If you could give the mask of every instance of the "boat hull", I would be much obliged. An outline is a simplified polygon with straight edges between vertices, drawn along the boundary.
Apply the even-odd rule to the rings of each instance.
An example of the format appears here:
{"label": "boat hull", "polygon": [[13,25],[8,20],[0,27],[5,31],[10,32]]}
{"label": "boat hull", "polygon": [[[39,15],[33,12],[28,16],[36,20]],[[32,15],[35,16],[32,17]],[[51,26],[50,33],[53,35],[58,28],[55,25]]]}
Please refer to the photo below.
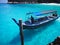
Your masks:
{"label": "boat hull", "polygon": [[30,26],[28,25],[23,25],[23,29],[36,29],[45,24],[53,21],[57,19],[59,17],[55,17],[57,18],[53,18],[52,20],[47,21],[43,23],[39,23],[38,25],[33,25],[35,26],[31,25]]}

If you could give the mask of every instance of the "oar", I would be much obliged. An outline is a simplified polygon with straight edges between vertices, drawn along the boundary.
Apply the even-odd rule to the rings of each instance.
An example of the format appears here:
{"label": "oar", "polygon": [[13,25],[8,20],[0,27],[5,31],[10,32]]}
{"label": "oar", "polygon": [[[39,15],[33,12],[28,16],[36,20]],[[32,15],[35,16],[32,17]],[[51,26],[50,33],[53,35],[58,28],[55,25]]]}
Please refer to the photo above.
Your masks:
{"label": "oar", "polygon": [[20,33],[21,41],[21,45],[24,45],[24,38],[23,29],[22,20],[20,18],[19,23],[13,18],[12,19],[19,27]]}
{"label": "oar", "polygon": [[12,19],[19,27],[19,23],[13,18]]}

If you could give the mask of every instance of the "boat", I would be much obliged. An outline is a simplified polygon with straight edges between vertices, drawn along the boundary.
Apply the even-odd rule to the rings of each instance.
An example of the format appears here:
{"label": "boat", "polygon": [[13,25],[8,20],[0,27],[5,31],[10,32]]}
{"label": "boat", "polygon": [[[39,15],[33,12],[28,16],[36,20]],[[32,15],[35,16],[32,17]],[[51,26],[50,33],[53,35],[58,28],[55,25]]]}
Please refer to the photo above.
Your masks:
{"label": "boat", "polygon": [[[53,10],[48,10],[50,11],[45,11],[38,13],[40,12],[31,12],[26,14],[28,15],[32,14],[30,18],[30,20],[28,20],[22,23],[23,27],[23,29],[34,29],[38,28],[42,25],[46,23],[50,22],[57,19],[59,16],[57,15],[57,11]],[[15,23],[19,26],[19,23],[13,18],[12,18]],[[32,17],[33,14],[37,16],[35,17],[40,16],[39,18],[34,19],[33,15]],[[44,14],[47,16],[41,16],[39,15],[44,15]],[[46,14],[50,14],[51,12],[51,15],[46,15]]]}

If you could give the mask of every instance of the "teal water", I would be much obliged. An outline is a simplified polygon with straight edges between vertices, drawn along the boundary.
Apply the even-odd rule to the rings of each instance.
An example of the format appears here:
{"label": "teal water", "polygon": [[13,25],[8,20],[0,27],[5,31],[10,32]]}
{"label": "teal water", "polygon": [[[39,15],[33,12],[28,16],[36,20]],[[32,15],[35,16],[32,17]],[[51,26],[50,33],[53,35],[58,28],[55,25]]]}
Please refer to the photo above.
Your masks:
{"label": "teal water", "polygon": [[[26,19],[26,13],[29,12],[37,12],[45,10],[57,10],[59,16],[60,14],[60,6],[56,5],[57,6],[53,5],[48,5],[34,4],[0,4],[0,45],[20,45],[21,44],[20,41],[19,31],[19,27],[16,25],[12,19],[13,18],[14,18],[18,21],[20,19],[24,20],[23,21],[23,23]],[[27,45],[46,45],[51,42],[55,40],[54,39],[58,36],[60,36],[60,18],[58,18],[58,19],[52,22],[45,24],[41,26],[40,27],[40,28],[32,30],[26,30],[22,31],[24,32],[24,44]]]}

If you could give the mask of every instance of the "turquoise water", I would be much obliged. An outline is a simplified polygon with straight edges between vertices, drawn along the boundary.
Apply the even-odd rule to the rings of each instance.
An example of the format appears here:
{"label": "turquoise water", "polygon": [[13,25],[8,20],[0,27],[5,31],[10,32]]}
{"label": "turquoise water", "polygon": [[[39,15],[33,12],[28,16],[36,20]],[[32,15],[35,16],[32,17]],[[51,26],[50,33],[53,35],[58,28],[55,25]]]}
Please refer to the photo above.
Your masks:
{"label": "turquoise water", "polygon": [[[59,15],[60,15],[59,11],[60,13],[60,6],[56,5],[57,6],[53,5],[48,5],[34,4],[0,4],[0,45],[20,45],[21,44],[20,41],[19,31],[19,27],[16,25],[12,19],[13,18],[14,18],[18,21],[20,19],[24,20],[23,21],[23,23],[26,19],[26,13],[31,12],[37,12],[45,10],[57,10],[58,14]],[[23,30],[24,34],[24,44],[27,45],[46,45],[51,42],[55,40],[54,39],[58,36],[60,36],[60,18],[58,18],[58,19],[54,21],[41,26],[40,27],[40,28],[33,30]]]}

